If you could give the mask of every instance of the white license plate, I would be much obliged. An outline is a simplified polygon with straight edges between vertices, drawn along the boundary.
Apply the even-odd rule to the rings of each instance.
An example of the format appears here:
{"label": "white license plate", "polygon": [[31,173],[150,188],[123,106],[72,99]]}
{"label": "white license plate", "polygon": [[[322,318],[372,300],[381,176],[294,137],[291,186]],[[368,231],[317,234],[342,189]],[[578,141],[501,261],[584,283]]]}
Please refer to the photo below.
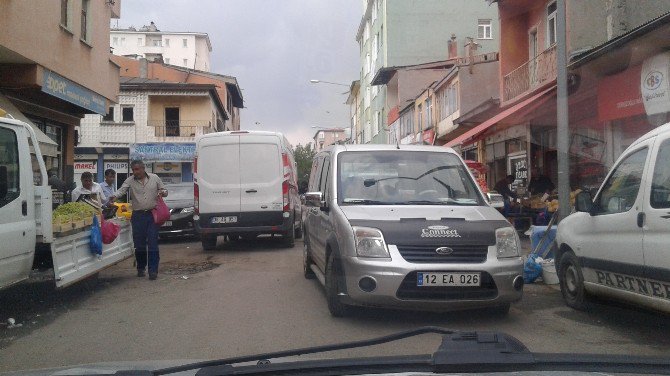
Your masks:
{"label": "white license plate", "polygon": [[237,223],[237,216],[226,216],[224,217],[212,217],[211,223],[216,224],[236,223]]}
{"label": "white license plate", "polygon": [[172,225],[172,221],[167,221],[165,222],[164,222],[162,226],[165,227],[171,227]]}
{"label": "white license plate", "polygon": [[417,286],[481,286],[481,278],[480,273],[418,273]]}

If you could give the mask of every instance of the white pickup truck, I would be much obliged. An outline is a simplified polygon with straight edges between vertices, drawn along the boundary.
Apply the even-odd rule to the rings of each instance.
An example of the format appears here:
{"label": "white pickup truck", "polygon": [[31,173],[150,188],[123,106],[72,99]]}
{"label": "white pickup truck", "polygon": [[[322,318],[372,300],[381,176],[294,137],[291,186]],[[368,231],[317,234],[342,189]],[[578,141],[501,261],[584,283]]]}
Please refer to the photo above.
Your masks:
{"label": "white pickup truck", "polygon": [[[55,283],[57,287],[64,287],[86,278],[133,255],[132,233],[130,223],[122,221],[120,233],[115,241],[103,247],[102,255],[98,256],[92,253],[89,247],[90,229],[84,228],[64,237],[54,237],[52,230],[52,190],[47,184],[46,170],[40,150],[32,145],[38,145],[35,133],[31,126],[18,120],[0,117],[0,289],[25,280],[29,278],[37,250],[45,250],[51,254]],[[39,165],[41,185],[34,184],[33,163]],[[30,156],[33,148],[34,156]]]}

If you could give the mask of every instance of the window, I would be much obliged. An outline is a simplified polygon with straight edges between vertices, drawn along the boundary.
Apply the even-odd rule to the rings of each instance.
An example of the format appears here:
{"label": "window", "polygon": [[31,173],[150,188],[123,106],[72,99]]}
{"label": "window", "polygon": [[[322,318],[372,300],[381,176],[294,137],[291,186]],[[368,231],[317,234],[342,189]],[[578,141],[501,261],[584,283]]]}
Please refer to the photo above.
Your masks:
{"label": "window", "polygon": [[428,129],[432,127],[432,102],[430,98],[429,97],[426,101],[426,128]]}
{"label": "window", "polygon": [[142,38],[138,38],[137,41],[137,45],[139,46],[143,46],[143,42]]}
{"label": "window", "polygon": [[123,36],[121,39],[120,37],[120,42],[121,46],[125,46],[125,39]]}
{"label": "window", "polygon": [[60,18],[60,22],[63,27],[69,28],[70,24],[69,11],[70,13],[70,0],[61,0]]}
{"label": "window", "polygon": [[89,41],[89,23],[90,21],[88,15],[89,14],[90,0],[82,0],[81,19],[81,34],[80,38],[85,41]]}
{"label": "window", "polygon": [[379,38],[379,44],[380,50],[383,45],[383,35],[384,29],[382,24],[380,27]]}
{"label": "window", "polygon": [[113,46],[117,46],[118,44],[118,37],[113,37],[112,40],[112,44]]}
{"label": "window", "polygon": [[125,106],[127,107],[122,107],[122,121],[125,122],[133,122],[134,120],[134,108],[131,106]]}
{"label": "window", "polygon": [[165,47],[170,47],[170,39],[166,38],[165,41]]}
{"label": "window", "polygon": [[320,140],[326,139],[325,138],[325,132],[322,131],[321,133],[320,131],[318,136]]}
{"label": "window", "polygon": [[162,47],[162,41],[160,40],[153,40],[152,44],[154,45],[152,46],[158,47]]}
{"label": "window", "polygon": [[337,140],[339,137],[339,133],[336,132],[334,135]]}
{"label": "window", "polygon": [[423,129],[423,105],[419,103],[417,112],[418,120],[418,129],[421,130]]}
{"label": "window", "polygon": [[636,200],[641,183],[642,173],[648,152],[648,148],[643,148],[631,154],[624,159],[616,167],[604,185],[599,196],[594,200],[598,214],[613,214],[626,212],[632,208]]}
{"label": "window", "polygon": [[183,40],[182,38],[182,43],[184,48],[188,47],[188,41],[185,37]]}
{"label": "window", "polygon": [[552,2],[554,3],[549,4],[547,8],[547,46],[550,47],[556,43],[556,34],[557,36],[556,27],[556,17],[557,7],[556,2]]}
{"label": "window", "polygon": [[0,167],[1,175],[7,175],[7,190],[0,191],[0,208],[17,199],[20,195],[20,180],[18,142],[16,133],[10,129],[0,128],[0,150],[3,150],[0,154]]}
{"label": "window", "polygon": [[376,0],[375,0],[372,6],[371,17],[371,18],[372,23],[373,25],[377,18],[377,10],[378,12],[377,5],[378,1]]}
{"label": "window", "polygon": [[115,107],[111,106],[108,108],[108,112],[107,114],[103,116],[102,120],[108,122],[113,122],[114,120],[114,108]]}
{"label": "window", "polygon": [[166,64],[170,64],[170,59],[168,58],[164,58],[165,65]]}
{"label": "window", "polygon": [[479,19],[478,22],[478,34],[477,38],[480,39],[492,39],[492,28],[491,19]]}
{"label": "window", "polygon": [[380,129],[380,113],[379,111],[375,111],[374,116],[374,122],[372,132],[373,132],[373,136],[378,134]]}
{"label": "window", "polygon": [[183,59],[183,65],[186,67],[188,67],[188,59]]}
{"label": "window", "polygon": [[661,144],[656,161],[652,180],[651,197],[651,207],[658,209],[666,209],[670,208],[670,140],[666,140]]}

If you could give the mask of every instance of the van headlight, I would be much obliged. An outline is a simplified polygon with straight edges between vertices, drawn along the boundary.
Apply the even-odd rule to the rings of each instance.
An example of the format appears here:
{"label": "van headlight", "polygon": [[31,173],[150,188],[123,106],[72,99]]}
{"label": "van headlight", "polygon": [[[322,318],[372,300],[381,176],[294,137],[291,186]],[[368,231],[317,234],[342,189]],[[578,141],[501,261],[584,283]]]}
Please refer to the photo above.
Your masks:
{"label": "van headlight", "polygon": [[182,214],[185,214],[194,213],[194,207],[186,207],[188,208],[183,208],[181,211]]}
{"label": "van headlight", "polygon": [[500,228],[495,231],[496,237],[496,242],[497,258],[503,258],[518,257],[520,253],[520,248],[518,235],[515,229],[511,227],[503,227],[505,228]]}
{"label": "van headlight", "polygon": [[379,229],[364,227],[353,226],[354,236],[355,236],[356,252],[358,257],[381,258],[390,258],[390,255],[382,233]]}

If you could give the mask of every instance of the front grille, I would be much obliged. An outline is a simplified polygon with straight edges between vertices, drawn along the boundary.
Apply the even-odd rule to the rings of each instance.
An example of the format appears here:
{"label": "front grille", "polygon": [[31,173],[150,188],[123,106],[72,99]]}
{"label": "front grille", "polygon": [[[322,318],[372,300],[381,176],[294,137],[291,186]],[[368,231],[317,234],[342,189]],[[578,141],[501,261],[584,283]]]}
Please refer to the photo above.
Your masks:
{"label": "front grille", "polygon": [[[481,285],[464,287],[458,286],[417,286],[417,272],[410,272],[404,279],[396,293],[397,297],[402,300],[483,300],[496,298],[498,294],[497,287],[493,279],[489,273],[485,272],[481,272]],[[451,272],[449,271],[439,271],[442,272]]]}
{"label": "front grille", "polygon": [[411,263],[429,263],[472,264],[483,263],[487,260],[488,246],[484,245],[467,245],[449,246],[454,251],[447,255],[438,254],[435,250],[441,246],[416,246],[398,245],[397,247],[402,257],[407,261]]}

